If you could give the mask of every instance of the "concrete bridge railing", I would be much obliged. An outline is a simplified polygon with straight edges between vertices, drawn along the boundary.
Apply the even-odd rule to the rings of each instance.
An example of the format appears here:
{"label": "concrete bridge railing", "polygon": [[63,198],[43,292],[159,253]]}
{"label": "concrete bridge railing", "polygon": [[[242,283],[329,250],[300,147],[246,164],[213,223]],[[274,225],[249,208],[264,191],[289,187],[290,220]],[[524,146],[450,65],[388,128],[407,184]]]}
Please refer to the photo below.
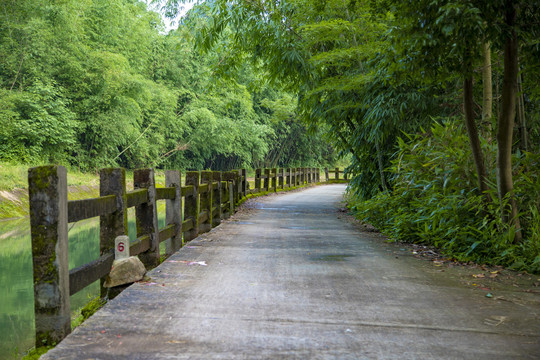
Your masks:
{"label": "concrete bridge railing", "polygon": [[[138,255],[147,268],[156,267],[160,261],[160,243],[166,241],[166,254],[171,254],[181,248],[183,244],[208,231],[233,214],[238,204],[253,194],[292,189],[320,181],[320,168],[255,169],[255,188],[250,190],[245,169],[224,172],[214,171],[187,171],[185,178],[185,185],[181,186],[181,172],[176,170],[166,170],[165,175],[165,187],[156,187],[153,169],[135,169],[133,177],[134,191],[127,191],[125,168],[109,168],[100,170],[100,197],[73,201],[67,200],[67,172],[64,167],[51,165],[28,169],[34,288],[36,346],[52,345],[60,341],[71,332],[70,306],[69,297],[96,281],[101,279],[101,296],[105,297],[108,291],[103,286],[105,277],[109,274],[114,258],[115,237],[128,234],[127,208],[135,207],[136,229],[136,240],[130,244],[130,255]],[[68,223],[100,216],[100,258],[72,270],[68,269]],[[159,200],[166,200],[166,225],[161,230],[158,226],[157,204]],[[325,169],[326,180],[329,181],[329,173],[335,173],[335,179],[339,179],[340,169],[331,170]]]}

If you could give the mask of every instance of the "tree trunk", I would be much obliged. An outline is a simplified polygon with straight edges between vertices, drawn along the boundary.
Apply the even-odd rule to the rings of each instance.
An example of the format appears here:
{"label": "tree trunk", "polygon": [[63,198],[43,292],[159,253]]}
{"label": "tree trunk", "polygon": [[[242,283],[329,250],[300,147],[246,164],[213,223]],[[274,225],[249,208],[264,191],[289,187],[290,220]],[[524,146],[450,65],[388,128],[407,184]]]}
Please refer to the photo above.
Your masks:
{"label": "tree trunk", "polygon": [[474,119],[473,104],[473,84],[472,75],[465,75],[464,83],[463,96],[465,119],[468,136],[470,143],[475,165],[478,178],[478,187],[480,191],[484,195],[487,202],[492,201],[488,192],[487,194],[488,187],[486,182],[487,178],[487,173],[482,150],[477,127]]}
{"label": "tree trunk", "polygon": [[490,127],[491,127],[492,107],[493,100],[492,83],[492,74],[491,55],[491,51],[490,44],[487,40],[483,45],[483,66],[482,70],[483,90],[483,99],[482,118],[483,122],[488,122]]}
{"label": "tree trunk", "polygon": [[377,154],[378,166],[381,179],[381,184],[384,192],[387,192],[388,190],[384,173],[384,167],[383,162],[382,153],[379,142],[375,141],[376,148]]}
{"label": "tree trunk", "polygon": [[[499,198],[502,199],[510,194],[509,202],[508,206],[502,209],[502,221],[505,223],[512,223],[517,230],[521,230],[518,215],[517,203],[513,191],[512,166],[511,160],[513,131],[516,109],[518,65],[518,42],[516,33],[514,28],[516,17],[516,11],[511,0],[505,1],[505,23],[512,29],[511,33],[505,41],[504,50],[504,69],[501,99],[501,112],[498,120],[497,143],[497,181]],[[521,241],[521,231],[518,231],[514,239],[515,243]]]}
{"label": "tree trunk", "polygon": [[525,116],[524,101],[524,97],[522,85],[522,77],[519,73],[518,80],[518,110],[519,108],[518,115],[518,122],[520,134],[520,149],[524,151],[528,151],[528,134],[526,120]]}

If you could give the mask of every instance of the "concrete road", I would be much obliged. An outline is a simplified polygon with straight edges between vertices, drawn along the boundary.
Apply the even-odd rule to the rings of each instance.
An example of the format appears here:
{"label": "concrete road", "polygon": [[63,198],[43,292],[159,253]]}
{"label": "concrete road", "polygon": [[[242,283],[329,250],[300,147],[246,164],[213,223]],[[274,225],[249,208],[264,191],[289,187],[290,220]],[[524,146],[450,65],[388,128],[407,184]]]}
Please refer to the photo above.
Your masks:
{"label": "concrete road", "polygon": [[461,284],[445,272],[437,272],[429,262],[397,255],[380,238],[360,231],[357,226],[343,219],[339,209],[344,185],[327,185],[252,201],[250,209],[242,211],[217,228],[195,240],[150,273],[151,281],[134,284],[88,320],[42,359],[491,359],[540,359],[540,308],[537,295],[530,301],[515,302],[494,299]]}

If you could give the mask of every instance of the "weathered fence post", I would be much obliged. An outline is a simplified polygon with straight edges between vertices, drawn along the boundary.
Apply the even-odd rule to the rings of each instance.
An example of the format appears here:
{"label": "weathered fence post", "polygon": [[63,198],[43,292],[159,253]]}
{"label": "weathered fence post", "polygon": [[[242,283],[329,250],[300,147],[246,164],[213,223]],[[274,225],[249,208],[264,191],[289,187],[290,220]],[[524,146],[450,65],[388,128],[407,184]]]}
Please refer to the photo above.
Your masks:
{"label": "weathered fence post", "polygon": [[285,188],[284,183],[285,183],[284,178],[284,170],[285,169],[281,168],[279,170],[278,180],[279,178],[279,187],[280,189],[284,189]]}
{"label": "weathered fence post", "polygon": [[273,192],[277,192],[277,168],[273,168],[271,172],[272,172],[272,190]]}
{"label": "weathered fence post", "polygon": [[301,177],[301,185],[303,186],[305,184],[306,178],[306,168],[302,167],[301,170],[300,179]]}
{"label": "weathered fence post", "polygon": [[297,169],[295,168],[291,168],[291,186],[296,187],[297,185],[297,178],[296,173]]}
{"label": "weathered fence post", "polygon": [[335,179],[338,180],[339,180],[339,168],[335,168]]}
{"label": "weathered fence post", "polygon": [[227,203],[229,198],[229,184],[228,182],[224,180],[223,173],[222,174],[222,180],[220,184],[222,191],[221,200],[222,198],[222,203],[226,203],[224,205],[220,205],[221,209],[222,219],[226,219],[231,216],[230,207],[229,203],[228,205]]}
{"label": "weathered fence post", "polygon": [[347,180],[348,179],[348,175],[345,171],[345,168],[343,172],[344,176],[344,179]]}
{"label": "weathered fence post", "polygon": [[325,167],[325,177],[327,183],[329,180],[329,172],[328,167]]}
{"label": "weathered fence post", "polygon": [[320,183],[320,168],[316,168],[316,179],[317,183]]}
{"label": "weathered fence post", "polygon": [[233,184],[232,191],[229,195],[230,197],[232,194],[232,201],[233,211],[231,211],[231,215],[233,214],[234,208],[235,207],[238,200],[239,193],[238,192],[239,189],[238,184],[238,171],[229,171],[223,173],[223,179],[231,184]]}
{"label": "weathered fence post", "polygon": [[291,168],[286,168],[286,175],[285,186],[287,187],[291,187]]}
{"label": "weathered fence post", "polygon": [[242,179],[241,186],[242,190],[242,194],[241,198],[244,197],[246,197],[247,193],[248,186],[247,171],[246,169],[241,169],[241,175]]}
{"label": "weathered fence post", "polygon": [[236,202],[239,202],[243,197],[243,187],[242,174],[242,170],[237,170],[236,173],[236,179],[237,197]]}
{"label": "weathered fence post", "polygon": [[33,268],[35,323],[36,338],[35,343],[36,347],[47,345],[51,346],[57,343],[71,332],[70,304],[68,249],[67,180],[67,173],[65,168],[61,166],[44,166],[29,169],[28,175]]}
{"label": "weathered fence post", "polygon": [[311,184],[312,182],[312,174],[313,172],[311,167],[310,167],[308,168],[307,169],[307,180],[308,184]]}
{"label": "weathered fence post", "polygon": [[200,188],[200,214],[206,213],[206,219],[199,223],[199,233],[204,233],[210,231],[212,228],[212,217],[213,219],[212,210],[212,187],[213,175],[212,171],[201,171],[201,184],[207,184],[207,190],[204,194]]}
{"label": "weathered fence post", "polygon": [[150,248],[146,251],[140,254],[141,261],[148,267],[156,267],[159,263],[160,252],[159,245],[159,233],[156,200],[156,193],[154,175],[154,169],[138,169],[134,171],[134,189],[147,189],[148,193],[148,201],[140,205],[135,207],[136,213],[136,218],[137,238],[148,235],[150,242]]}
{"label": "weathered fence post", "polygon": [[[116,237],[122,235],[128,235],[127,205],[126,182],[125,173],[125,169],[121,168],[106,168],[100,170],[100,196],[116,195],[116,210],[111,214],[100,216],[100,255],[114,251]],[[116,294],[109,294],[109,289],[103,286],[105,280],[103,277],[100,281],[101,290],[100,291],[102,298]]]}
{"label": "weathered fence post", "polygon": [[186,173],[186,178],[185,182],[186,186],[193,186],[193,191],[191,195],[185,196],[184,205],[184,216],[185,220],[192,220],[193,227],[188,231],[184,233],[184,239],[186,242],[192,240],[197,237],[199,233],[198,222],[198,217],[199,195],[198,191],[199,189],[199,171],[190,171]]}
{"label": "weathered fence post", "polygon": [[265,178],[264,179],[264,191],[269,191],[270,177],[270,169],[265,168],[264,171]]}
{"label": "weathered fence post", "polygon": [[230,215],[233,215],[234,213],[234,206],[235,208],[234,201],[234,185],[232,181],[230,182],[228,182],[229,203],[229,209]]}
{"label": "weathered fence post", "polygon": [[165,170],[165,187],[175,187],[175,200],[166,199],[166,225],[175,224],[175,234],[166,244],[166,253],[170,255],[182,247],[182,206],[181,183],[181,172],[176,170]]}
{"label": "weathered fence post", "polygon": [[213,216],[212,221],[212,227],[216,227],[221,223],[222,213],[221,202],[222,204],[222,173],[219,171],[214,171],[212,176],[213,182],[213,192],[212,197],[213,201],[212,208],[213,206],[212,212]]}
{"label": "weathered fence post", "polygon": [[262,169],[258,168],[255,173],[255,186],[256,192],[261,192],[261,170]]}

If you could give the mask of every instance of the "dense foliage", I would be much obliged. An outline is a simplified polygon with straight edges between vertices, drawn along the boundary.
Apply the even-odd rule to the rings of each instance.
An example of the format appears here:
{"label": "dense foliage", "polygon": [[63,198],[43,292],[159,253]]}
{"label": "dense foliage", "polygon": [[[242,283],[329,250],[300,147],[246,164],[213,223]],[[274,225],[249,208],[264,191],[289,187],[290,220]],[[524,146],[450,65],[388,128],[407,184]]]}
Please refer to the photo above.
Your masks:
{"label": "dense foliage", "polygon": [[[215,0],[201,3],[191,13],[188,22],[194,31],[197,47],[207,53],[220,52],[221,60],[213,70],[220,78],[231,79],[238,73],[238,63],[249,60],[252,67],[263,68],[270,83],[299,93],[298,112],[315,128],[320,128],[340,151],[351,155],[352,163],[348,171],[354,175],[350,188],[355,195],[359,212],[397,238],[434,243],[458,257],[500,262],[536,270],[540,259],[538,237],[538,203],[527,194],[537,194],[536,182],[540,171],[537,156],[540,149],[539,73],[540,1],[430,0],[409,1],[395,0],[333,0],[243,1]],[[408,149],[424,147],[421,156],[414,152],[407,156],[407,166],[396,170],[395,161]],[[457,142],[452,147],[444,145],[449,134],[433,125],[433,119],[447,124]],[[404,171],[427,192],[404,190]],[[182,0],[158,1],[172,14]],[[447,225],[433,226],[417,217],[432,217]],[[436,163],[436,159],[454,159],[453,168]],[[375,221],[371,212],[383,214]],[[440,167],[439,173],[425,170]]]}
{"label": "dense foliage", "polygon": [[[436,244],[458,258],[497,262],[537,271],[540,260],[538,190],[540,139],[540,0],[375,0],[199,1],[176,30],[165,34],[159,17],[138,0],[32,1],[4,0],[0,5],[0,160],[33,162],[52,161],[68,163],[86,170],[108,165],[227,169],[243,166],[325,165],[335,161],[334,148],[352,160],[348,170],[353,176],[350,186],[359,214],[396,238]],[[154,0],[168,14],[174,17],[184,0]]]}
{"label": "dense foliage", "polygon": [[132,0],[76,0],[56,1],[8,0],[0,2],[0,145],[0,161],[24,163],[57,162],[88,170],[106,166],[196,168],[228,169],[239,167],[281,165],[331,165],[336,159],[336,153],[322,139],[320,132],[313,132],[308,140],[307,126],[298,121],[295,96],[268,86],[250,87],[258,75],[245,63],[236,64],[245,72],[241,79],[213,86],[210,78],[214,56],[201,56],[193,50],[193,36],[184,26],[165,34],[160,15],[147,10],[146,2]]}
{"label": "dense foliage", "polygon": [[[435,123],[428,131],[399,140],[399,149],[389,169],[393,177],[393,189],[388,192],[381,192],[369,200],[355,203],[352,207],[364,221],[371,223],[396,240],[411,242],[420,242],[440,247],[450,256],[462,261],[490,262],[512,267],[518,270],[525,269],[540,272],[540,185],[540,172],[531,170],[540,166],[540,155],[531,153],[515,154],[514,172],[519,175],[515,184],[516,193],[523,208],[522,223],[525,230],[524,241],[517,245],[514,241],[516,229],[501,222],[501,203],[498,199],[496,184],[490,182],[489,191],[495,202],[486,207],[483,196],[477,192],[473,174],[475,170],[471,152],[463,126],[452,121],[445,124]],[[488,167],[494,170],[496,155],[495,146],[482,137],[482,147],[486,155]],[[507,203],[507,198],[501,201]]]}

